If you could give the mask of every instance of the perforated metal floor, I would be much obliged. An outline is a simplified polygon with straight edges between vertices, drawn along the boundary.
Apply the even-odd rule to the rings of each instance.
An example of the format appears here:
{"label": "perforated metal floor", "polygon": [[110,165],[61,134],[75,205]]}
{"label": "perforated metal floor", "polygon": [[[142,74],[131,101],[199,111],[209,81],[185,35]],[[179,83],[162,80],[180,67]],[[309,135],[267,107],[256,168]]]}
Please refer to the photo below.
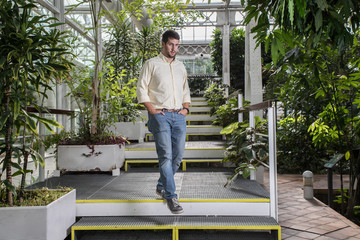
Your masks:
{"label": "perforated metal floor", "polygon": [[77,222],[72,226],[77,227],[85,227],[94,226],[98,227],[102,226],[112,226],[135,227],[163,226],[174,227],[172,226],[185,227],[194,227],[198,226],[205,227],[224,227],[247,226],[277,226],[278,224],[273,218],[264,216],[123,216],[119,217],[83,217]]}
{"label": "perforated metal floor", "polygon": [[[228,216],[207,216],[195,217],[173,216],[167,216],[147,217],[86,217],[81,219],[73,225],[74,234],[83,231],[105,228],[115,230],[126,230],[128,231],[89,232],[86,234],[87,238],[79,237],[76,239],[91,239],[95,240],[104,239],[112,239],[107,237],[117,237],[114,239],[126,239],[125,236],[137,236],[133,239],[171,239],[171,234],[170,230],[176,227],[179,231],[179,239],[186,239],[190,240],[195,239],[249,239],[251,240],[260,239],[264,240],[269,239],[277,239],[276,236],[270,234],[270,230],[275,230],[279,225],[273,218],[267,217],[250,217]],[[153,232],[144,230],[148,230],[153,227],[161,230]],[[128,232],[133,229],[144,229],[136,232]],[[248,228],[255,230],[243,230]],[[212,228],[216,230],[209,230]]]}
{"label": "perforated metal floor", "polygon": [[[81,234],[78,234],[77,240],[140,240],[168,240],[172,239],[172,235],[171,230],[156,230],[152,231],[148,230],[140,230],[134,231],[128,230],[126,231],[85,231]],[[179,235],[179,240],[237,240],[241,239],[252,240],[271,240],[276,239],[270,233],[262,232],[252,232],[240,230],[237,231],[235,230],[228,231],[224,230],[183,230]]]}
{"label": "perforated metal floor", "polygon": [[[61,177],[51,178],[44,182],[32,186],[30,188],[47,186],[53,188],[63,186],[76,188],[77,192],[77,200],[111,199],[130,200],[158,199],[158,197],[155,193],[156,185],[160,174],[156,172],[123,172],[120,176],[116,177],[103,174],[87,174],[65,175]],[[231,172],[178,172],[175,176],[175,180],[177,188],[177,193],[180,200],[183,199],[258,199],[269,198],[269,194],[256,181],[240,178],[236,179],[230,187],[224,188],[227,178],[231,176]]]}

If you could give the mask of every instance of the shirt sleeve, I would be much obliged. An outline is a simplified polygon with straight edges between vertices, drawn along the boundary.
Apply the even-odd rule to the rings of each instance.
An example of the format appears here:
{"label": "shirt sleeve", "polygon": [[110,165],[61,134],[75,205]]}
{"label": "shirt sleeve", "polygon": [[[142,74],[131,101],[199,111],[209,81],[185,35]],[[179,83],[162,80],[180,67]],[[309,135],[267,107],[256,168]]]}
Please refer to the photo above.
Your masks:
{"label": "shirt sleeve", "polygon": [[187,72],[184,66],[185,75],[184,73],[184,78],[183,95],[183,103],[187,102],[191,103],[190,91],[188,83]]}
{"label": "shirt sleeve", "polygon": [[138,103],[150,102],[150,98],[148,94],[149,82],[150,84],[151,77],[151,73],[149,61],[146,61],[143,67],[138,80],[136,92],[137,92],[137,97]]}

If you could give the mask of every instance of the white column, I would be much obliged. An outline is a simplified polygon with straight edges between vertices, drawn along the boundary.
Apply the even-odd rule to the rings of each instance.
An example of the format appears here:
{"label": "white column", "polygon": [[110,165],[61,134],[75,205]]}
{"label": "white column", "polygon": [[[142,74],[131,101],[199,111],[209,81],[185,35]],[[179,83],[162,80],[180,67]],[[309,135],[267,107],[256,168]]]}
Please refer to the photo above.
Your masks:
{"label": "white column", "polygon": [[[68,109],[68,99],[65,98],[67,91],[66,85],[62,83],[58,83],[56,86],[56,109]],[[64,0],[55,0],[55,6],[59,11],[59,13],[55,14],[55,16],[59,21],[64,23],[65,21],[65,11]],[[58,122],[62,125],[63,125],[65,130],[68,130],[67,125],[67,116],[65,115],[57,115],[56,118]],[[61,26],[57,26],[57,27],[60,31],[64,31],[65,29],[65,25],[59,25]],[[56,129],[57,132],[61,131],[61,129]]]}
{"label": "white column", "polygon": [[230,26],[229,24],[225,24],[224,26],[223,24],[222,39],[223,39],[222,44],[222,59],[223,57],[222,66],[222,71],[223,83],[228,85],[229,87],[230,85]]}
{"label": "white column", "polygon": [[253,104],[259,103],[263,101],[262,86],[262,79],[261,58],[261,50],[260,46],[256,49],[256,42],[254,36],[255,34],[250,33],[251,29],[257,25],[253,19],[246,27],[245,44],[245,99],[249,101]]}

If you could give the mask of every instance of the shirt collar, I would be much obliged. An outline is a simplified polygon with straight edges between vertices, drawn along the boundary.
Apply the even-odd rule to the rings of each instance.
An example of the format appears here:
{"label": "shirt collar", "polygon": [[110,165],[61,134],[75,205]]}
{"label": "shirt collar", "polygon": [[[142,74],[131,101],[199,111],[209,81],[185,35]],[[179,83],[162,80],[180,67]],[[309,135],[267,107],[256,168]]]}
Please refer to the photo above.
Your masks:
{"label": "shirt collar", "polygon": [[[162,51],[159,55],[160,58],[167,63],[171,63],[169,61],[168,62],[168,58],[162,54]],[[176,56],[172,62],[171,62],[172,63],[176,61]]]}

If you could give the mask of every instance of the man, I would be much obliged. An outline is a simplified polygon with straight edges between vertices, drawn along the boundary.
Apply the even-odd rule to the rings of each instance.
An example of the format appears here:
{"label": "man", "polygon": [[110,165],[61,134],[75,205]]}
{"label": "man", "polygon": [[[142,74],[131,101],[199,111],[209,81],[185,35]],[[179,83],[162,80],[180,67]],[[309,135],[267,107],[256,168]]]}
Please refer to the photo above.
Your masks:
{"label": "man", "polygon": [[167,30],[162,37],[162,51],[158,56],[148,60],[144,65],[138,81],[137,90],[137,94],[138,102],[143,104],[149,113],[148,128],[154,137],[159,163],[160,177],[157,184],[156,193],[167,201],[167,205],[171,212],[175,214],[182,213],[183,209],[179,204],[175,185],[174,176],[180,165],[185,148],[186,132],[186,125],[185,116],[189,113],[190,95],[190,91],[188,86],[186,69],[182,63],[175,58],[179,45],[180,38],[178,33],[172,30]]}

